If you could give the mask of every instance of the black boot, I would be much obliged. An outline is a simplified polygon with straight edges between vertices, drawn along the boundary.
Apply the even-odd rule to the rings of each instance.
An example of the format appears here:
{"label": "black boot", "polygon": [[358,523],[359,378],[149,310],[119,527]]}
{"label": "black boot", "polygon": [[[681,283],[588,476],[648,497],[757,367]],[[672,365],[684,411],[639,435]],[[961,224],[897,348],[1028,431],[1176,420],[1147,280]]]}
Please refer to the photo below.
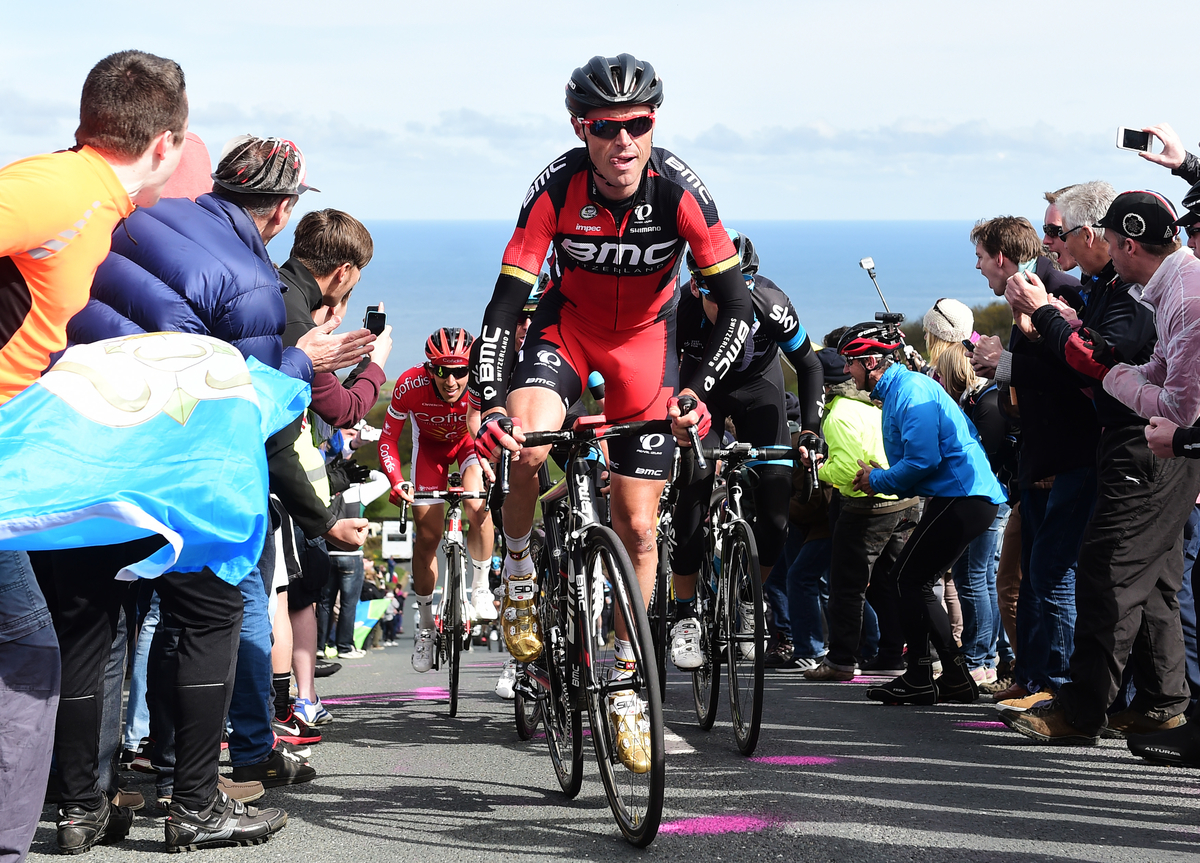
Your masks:
{"label": "black boot", "polygon": [[960,654],[943,660],[943,674],[934,681],[937,703],[957,702],[967,704],[974,703],[979,697],[978,687],[971,674],[964,656]]}
{"label": "black boot", "polygon": [[123,840],[131,827],[133,819],[132,811],[125,807],[113,806],[106,797],[102,797],[102,805],[97,811],[90,811],[83,807],[75,804],[60,807],[57,825],[57,842],[60,852],[68,854],[76,854],[88,851],[96,844],[111,844]]}
{"label": "black boot", "polygon": [[932,674],[932,660],[929,656],[910,661],[906,672],[885,685],[872,687],[868,689],[866,694],[868,698],[888,704],[932,705],[936,703],[937,697]]}
{"label": "black boot", "polygon": [[193,851],[202,848],[260,844],[287,824],[287,813],[277,808],[258,809],[230,799],[222,792],[218,790],[215,801],[206,813],[192,811],[177,803],[171,803],[165,825],[167,851]]}

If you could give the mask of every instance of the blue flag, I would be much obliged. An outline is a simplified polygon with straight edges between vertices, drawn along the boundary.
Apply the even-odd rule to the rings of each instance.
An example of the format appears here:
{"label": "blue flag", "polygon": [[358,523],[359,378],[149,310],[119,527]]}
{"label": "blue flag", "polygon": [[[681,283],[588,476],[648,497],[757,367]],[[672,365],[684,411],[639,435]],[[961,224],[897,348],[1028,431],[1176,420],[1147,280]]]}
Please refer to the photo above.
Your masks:
{"label": "blue flag", "polygon": [[241,354],[229,344],[205,335],[154,332],[71,347],[40,380],[0,408],[0,549],[45,550],[114,544],[157,534],[169,543],[150,557],[125,568],[119,578],[154,577],[166,571],[195,572],[207,568],[234,585],[255,569],[269,527],[267,470],[264,441],[302,413],[310,398],[308,386]]}

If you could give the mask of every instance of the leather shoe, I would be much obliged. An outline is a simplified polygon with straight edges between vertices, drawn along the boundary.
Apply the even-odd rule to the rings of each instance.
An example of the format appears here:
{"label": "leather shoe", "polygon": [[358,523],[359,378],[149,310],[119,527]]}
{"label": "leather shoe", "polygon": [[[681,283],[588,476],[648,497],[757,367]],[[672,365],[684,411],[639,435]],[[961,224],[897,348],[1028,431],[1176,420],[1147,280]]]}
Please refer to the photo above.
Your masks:
{"label": "leather shoe", "polygon": [[1087,734],[1069,723],[1062,708],[1054,700],[1043,706],[1032,707],[1023,712],[1001,709],[999,717],[1010,728],[1039,743],[1078,746],[1095,746],[1099,740],[1099,734]]}
{"label": "leather shoe", "polygon": [[1183,714],[1179,714],[1164,721],[1160,721],[1149,718],[1142,712],[1129,708],[1109,717],[1107,721],[1107,727],[1101,730],[1101,736],[1108,739],[1122,739],[1131,734],[1142,735],[1168,730],[1181,726],[1187,722],[1186,718]]}

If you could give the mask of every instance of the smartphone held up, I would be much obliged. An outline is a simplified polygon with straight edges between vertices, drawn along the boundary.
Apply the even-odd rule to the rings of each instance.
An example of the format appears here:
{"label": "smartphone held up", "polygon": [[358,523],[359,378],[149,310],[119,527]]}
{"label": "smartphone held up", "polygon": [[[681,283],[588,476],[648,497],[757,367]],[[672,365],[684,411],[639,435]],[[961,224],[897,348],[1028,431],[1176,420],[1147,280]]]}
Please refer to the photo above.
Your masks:
{"label": "smartphone held up", "polygon": [[1152,133],[1138,129],[1123,127],[1118,127],[1116,141],[1117,148],[1139,152],[1151,152]]}

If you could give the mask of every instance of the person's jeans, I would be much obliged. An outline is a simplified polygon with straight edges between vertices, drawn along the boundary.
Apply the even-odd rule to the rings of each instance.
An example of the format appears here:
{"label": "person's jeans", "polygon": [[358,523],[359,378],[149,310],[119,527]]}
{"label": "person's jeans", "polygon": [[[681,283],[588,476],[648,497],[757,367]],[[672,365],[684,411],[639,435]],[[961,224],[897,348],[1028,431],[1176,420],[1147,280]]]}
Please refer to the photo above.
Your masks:
{"label": "person's jeans", "polygon": [[233,767],[249,766],[263,762],[271,756],[274,745],[274,735],[271,722],[274,716],[271,652],[272,646],[272,628],[268,613],[268,596],[269,582],[265,573],[274,573],[275,545],[272,534],[268,534],[259,565],[259,575],[251,574],[238,585],[244,604],[232,699],[228,715],[231,730],[228,741],[230,762]]}
{"label": "person's jeans", "polygon": [[41,813],[53,748],[60,687],[61,663],[58,643],[48,608],[25,552],[0,551],[0,701],[5,707],[0,713],[0,862],[15,863],[25,859]]}
{"label": "person's jeans", "polygon": [[829,537],[803,542],[803,531],[790,526],[786,549],[791,549],[794,543],[800,543],[794,554],[784,554],[791,561],[787,575],[788,601],[795,658],[820,658],[825,652],[824,617],[828,594],[828,579],[833,540]]}
{"label": "person's jeans", "polygon": [[791,629],[789,600],[787,589],[788,558],[785,551],[778,556],[767,580],[763,584],[764,598],[771,608],[773,625],[772,635],[779,635],[791,639]]}
{"label": "person's jeans", "polygon": [[952,575],[961,606],[963,619],[962,650],[970,668],[994,667],[998,624],[998,603],[995,591],[996,546],[1008,507],[1002,504],[996,518],[985,532],[973,540],[952,568]]}
{"label": "person's jeans", "polygon": [[1096,497],[1097,481],[1095,468],[1085,467],[1058,474],[1050,489],[1027,489],[1022,491],[1022,578],[1017,609],[1016,682],[1031,691],[1049,690],[1058,691],[1069,679],[1069,662],[1073,651],[1076,614],[1076,565],[1085,530],[1091,517]]}
{"label": "person's jeans", "polygon": [[124,741],[125,749],[136,750],[143,738],[149,736],[149,707],[147,697],[147,676],[150,647],[160,619],[160,606],[158,592],[154,591],[151,598],[149,609],[143,619],[136,643],[132,674],[130,679]]}
{"label": "person's jeans", "polygon": [[[330,552],[330,578],[322,592],[322,598],[318,606],[318,647],[323,648],[333,641],[339,653],[353,651],[354,623],[364,577],[363,556],[359,554]],[[342,608],[337,620],[336,633],[332,631],[333,610],[340,591]]]}
{"label": "person's jeans", "polygon": [[1186,660],[1186,673],[1191,695],[1191,710],[1200,699],[1200,660],[1198,660],[1197,619],[1195,600],[1195,561],[1200,558],[1200,506],[1193,506],[1184,533],[1185,544],[1184,548],[1185,560],[1182,587],[1177,594],[1184,637]]}
{"label": "person's jeans", "polygon": [[[1000,565],[1004,542],[1008,540],[1008,525],[1014,514],[1014,509],[1006,505],[1001,507],[1002,516],[998,534],[997,545],[992,566],[988,574],[988,588],[992,603],[992,610],[995,652],[989,659],[999,662],[1013,663],[1015,656],[1006,631],[1001,614],[1000,597]],[[1015,541],[1019,544],[1019,538]]]}

